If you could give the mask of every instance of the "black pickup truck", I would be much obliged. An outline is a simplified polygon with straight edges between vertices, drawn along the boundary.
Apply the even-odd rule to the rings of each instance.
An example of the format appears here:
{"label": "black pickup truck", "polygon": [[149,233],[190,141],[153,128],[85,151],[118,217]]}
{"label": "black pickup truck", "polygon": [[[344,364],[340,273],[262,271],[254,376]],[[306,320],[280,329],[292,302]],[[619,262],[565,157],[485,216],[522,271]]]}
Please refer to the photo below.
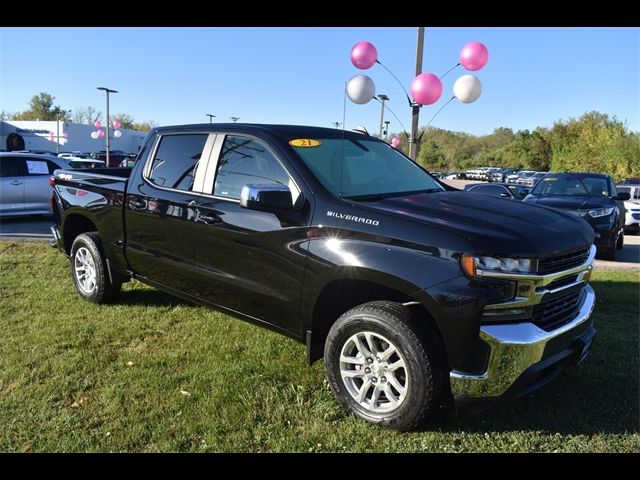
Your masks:
{"label": "black pickup truck", "polygon": [[345,409],[368,421],[399,429],[411,429],[450,404],[476,409],[531,392],[554,378],[566,366],[579,363],[589,351],[595,333],[591,316],[596,296],[588,282],[595,254],[593,230],[581,217],[509,200],[474,195],[444,185],[389,144],[361,133],[304,126],[233,124],[208,124],[155,128],[149,134],[133,169],[56,170],[53,178],[54,244],[70,258],[70,270],[78,294],[89,301],[100,303],[114,300],[124,282],[134,278],[170,293],[272,329],[306,344],[309,364],[324,357],[330,387]]}

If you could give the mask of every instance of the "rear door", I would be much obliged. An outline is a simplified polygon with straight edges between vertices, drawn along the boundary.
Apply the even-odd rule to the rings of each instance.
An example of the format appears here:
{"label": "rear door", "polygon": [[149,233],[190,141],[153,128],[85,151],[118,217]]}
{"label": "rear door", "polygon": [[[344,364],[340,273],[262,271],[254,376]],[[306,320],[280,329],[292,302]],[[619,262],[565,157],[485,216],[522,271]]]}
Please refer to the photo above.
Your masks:
{"label": "rear door", "polygon": [[0,215],[8,215],[21,213],[24,209],[24,198],[26,167],[25,159],[19,157],[5,156],[0,156]]}
{"label": "rear door", "polygon": [[196,181],[201,185],[208,158],[215,135],[201,132],[164,134],[157,137],[141,156],[146,160],[141,180],[139,176],[130,181],[124,210],[128,261],[134,272],[162,285],[187,293],[192,290],[195,265],[192,258],[192,246],[193,230],[196,225],[194,206],[198,198],[194,190]]}
{"label": "rear door", "polygon": [[52,189],[48,182],[49,177],[58,166],[51,161],[39,158],[25,158],[26,168],[26,175],[24,178],[24,205],[25,211],[36,213],[45,213],[50,212],[50,201],[52,194]]}

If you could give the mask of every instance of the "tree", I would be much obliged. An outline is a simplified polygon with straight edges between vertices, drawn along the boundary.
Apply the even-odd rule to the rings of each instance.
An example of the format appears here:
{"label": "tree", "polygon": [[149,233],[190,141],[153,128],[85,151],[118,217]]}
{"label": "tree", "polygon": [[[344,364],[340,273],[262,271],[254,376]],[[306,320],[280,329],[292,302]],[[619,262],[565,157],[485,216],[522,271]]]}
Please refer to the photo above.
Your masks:
{"label": "tree", "polygon": [[120,121],[121,127],[121,128],[126,129],[133,129],[134,121],[133,117],[130,115],[123,113],[118,113],[110,117],[112,121],[116,120]]}
{"label": "tree", "polygon": [[77,123],[84,124],[93,125],[97,120],[102,118],[102,113],[93,107],[89,106],[84,108],[80,107],[75,109],[72,116],[72,121]]}
{"label": "tree", "polygon": [[58,120],[58,118],[65,121],[67,120],[67,115],[65,111],[61,109],[59,105],[53,106],[55,97],[48,93],[40,92],[39,94],[32,96],[32,97],[29,103],[29,109],[14,115],[14,120],[39,120],[43,121]]}
{"label": "tree", "polygon": [[152,128],[153,128],[158,125],[153,121],[150,121],[148,122],[139,122],[141,123],[135,122],[133,123],[131,128],[134,130],[139,131],[148,131]]}

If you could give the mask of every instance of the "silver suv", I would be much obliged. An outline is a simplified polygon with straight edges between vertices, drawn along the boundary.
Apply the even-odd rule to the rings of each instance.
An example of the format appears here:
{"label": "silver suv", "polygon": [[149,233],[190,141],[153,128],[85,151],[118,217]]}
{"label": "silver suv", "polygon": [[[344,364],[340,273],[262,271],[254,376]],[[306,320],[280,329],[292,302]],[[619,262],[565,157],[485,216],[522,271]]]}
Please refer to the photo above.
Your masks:
{"label": "silver suv", "polygon": [[52,190],[48,180],[54,170],[61,168],[68,168],[68,164],[65,159],[47,155],[29,153],[7,152],[0,152],[0,216],[8,216],[46,214],[50,214],[50,201],[52,194]]}

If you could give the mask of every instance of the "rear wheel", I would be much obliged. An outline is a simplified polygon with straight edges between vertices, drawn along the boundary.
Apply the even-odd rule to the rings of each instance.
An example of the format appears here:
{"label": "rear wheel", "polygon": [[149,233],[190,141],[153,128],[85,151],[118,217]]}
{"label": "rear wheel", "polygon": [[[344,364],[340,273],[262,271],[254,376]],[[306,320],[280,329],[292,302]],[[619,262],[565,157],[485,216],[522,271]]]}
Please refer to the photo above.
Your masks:
{"label": "rear wheel", "polygon": [[354,308],[341,316],[331,328],[325,347],[325,364],[330,386],[335,396],[347,411],[369,422],[400,430],[408,430],[417,427],[433,414],[443,401],[447,385],[444,352],[438,332],[426,319],[415,317],[410,310],[398,304],[389,302],[372,302]]}
{"label": "rear wheel", "polygon": [[74,241],[71,250],[70,263],[71,273],[76,290],[82,298],[94,303],[106,303],[114,299],[120,291],[122,282],[116,281],[112,282],[109,277],[106,261],[99,234],[92,232],[79,235]]}

